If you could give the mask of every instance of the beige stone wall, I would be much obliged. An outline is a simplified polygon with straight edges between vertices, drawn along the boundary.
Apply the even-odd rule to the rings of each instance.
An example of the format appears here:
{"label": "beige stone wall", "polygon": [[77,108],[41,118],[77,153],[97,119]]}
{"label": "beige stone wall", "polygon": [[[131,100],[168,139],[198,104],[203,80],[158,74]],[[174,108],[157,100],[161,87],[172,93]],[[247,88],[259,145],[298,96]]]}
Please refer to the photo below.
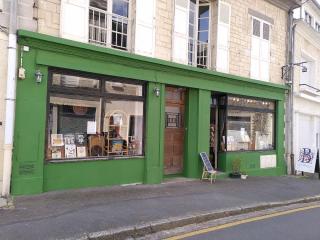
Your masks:
{"label": "beige stone wall", "polygon": [[[231,74],[238,75],[245,77],[250,77],[251,47],[251,24],[252,19],[247,10],[250,8],[274,20],[274,25],[271,26],[271,35],[270,78],[270,82],[279,83],[283,83],[281,76],[281,66],[285,65],[286,61],[286,48],[287,38],[286,34],[287,22],[287,12],[271,4],[264,0],[243,0],[239,1],[229,0],[224,0],[225,2],[230,3],[232,7],[231,14],[230,41],[230,56],[229,68]],[[156,18],[155,57],[165,60],[171,60],[172,46],[172,36],[174,13],[174,0],[156,0]],[[60,0],[38,0],[38,32],[55,36],[59,36],[59,24]],[[217,18],[217,0],[212,0],[212,9],[211,14],[212,18],[211,29],[211,58],[212,68],[215,69],[215,65]],[[133,9],[136,5],[132,4]],[[132,35],[134,38],[134,31]]]}
{"label": "beige stone wall", "polygon": [[50,35],[55,36],[59,36],[60,24],[60,0],[38,0],[38,8],[37,12],[38,22],[38,32],[41,33]]}
{"label": "beige stone wall", "polygon": [[171,59],[172,37],[173,26],[174,10],[174,0],[157,0],[156,5],[156,25],[155,48],[155,57],[161,59],[170,61]]}
{"label": "beige stone wall", "polygon": [[247,10],[250,8],[260,13],[273,19],[275,24],[271,26],[271,41],[270,74],[270,82],[279,83],[283,83],[281,76],[281,66],[285,65],[286,61],[286,40],[287,14],[285,10],[282,10],[263,0],[245,0],[239,1],[229,0],[225,0],[225,2],[232,4],[231,17],[230,42],[230,73],[246,77],[250,77],[251,47],[251,43],[252,19]]}
{"label": "beige stone wall", "polygon": [[1,32],[0,33],[0,64],[0,115],[0,122],[2,122],[2,125],[0,125],[0,191],[2,187],[3,167],[3,158],[4,130],[5,110],[5,97],[6,87],[7,67],[7,49],[8,39],[7,35]]}

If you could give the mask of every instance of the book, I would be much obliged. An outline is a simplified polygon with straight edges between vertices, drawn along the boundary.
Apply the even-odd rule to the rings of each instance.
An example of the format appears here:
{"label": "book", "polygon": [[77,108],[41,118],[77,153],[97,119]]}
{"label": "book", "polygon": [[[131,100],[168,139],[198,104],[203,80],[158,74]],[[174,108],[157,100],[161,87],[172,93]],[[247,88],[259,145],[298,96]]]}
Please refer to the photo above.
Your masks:
{"label": "book", "polygon": [[111,145],[111,151],[114,152],[121,152],[123,149],[123,140],[112,140]]}
{"label": "book", "polygon": [[62,157],[62,148],[60,147],[53,147],[51,150],[51,158],[54,159],[61,159]]}
{"label": "book", "polygon": [[75,136],[75,144],[78,146],[82,146],[87,144],[87,135],[84,133],[76,133]]}
{"label": "book", "polygon": [[73,134],[66,134],[65,133],[64,138],[65,145],[68,145],[73,144],[71,145],[75,144],[75,135]]}
{"label": "book", "polygon": [[66,144],[65,147],[65,158],[76,158],[76,145],[74,144]]}
{"label": "book", "polygon": [[84,146],[78,146],[77,149],[77,156],[78,158],[82,158],[87,157],[86,151],[86,147]]}
{"label": "book", "polygon": [[51,146],[56,147],[65,145],[64,144],[63,134],[51,134]]}

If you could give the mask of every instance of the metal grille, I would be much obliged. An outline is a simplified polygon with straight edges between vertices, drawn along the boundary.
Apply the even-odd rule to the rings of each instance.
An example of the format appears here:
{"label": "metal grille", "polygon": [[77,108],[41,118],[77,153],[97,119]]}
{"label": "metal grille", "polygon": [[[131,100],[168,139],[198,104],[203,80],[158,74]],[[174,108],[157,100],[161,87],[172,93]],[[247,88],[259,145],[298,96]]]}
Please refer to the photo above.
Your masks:
{"label": "metal grille", "polygon": [[209,63],[208,61],[210,56],[209,47],[208,49],[209,45],[207,42],[203,42],[196,40],[191,39],[193,38],[189,38],[189,47],[188,51],[189,57],[189,65],[198,66],[196,67],[203,68],[209,68]]}
{"label": "metal grille", "polygon": [[116,14],[112,14],[98,8],[93,7],[89,7],[89,42],[94,44],[101,45],[108,47],[111,47],[129,51],[128,35],[128,31],[130,23],[128,18]]}

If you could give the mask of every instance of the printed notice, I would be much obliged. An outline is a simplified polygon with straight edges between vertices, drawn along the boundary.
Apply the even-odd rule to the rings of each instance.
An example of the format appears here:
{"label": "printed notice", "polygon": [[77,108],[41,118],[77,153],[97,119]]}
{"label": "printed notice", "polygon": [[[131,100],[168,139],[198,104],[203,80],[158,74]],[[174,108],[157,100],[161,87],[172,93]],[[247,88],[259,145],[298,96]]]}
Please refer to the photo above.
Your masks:
{"label": "printed notice", "polygon": [[96,121],[88,121],[87,124],[87,134],[96,134],[97,130],[96,132]]}

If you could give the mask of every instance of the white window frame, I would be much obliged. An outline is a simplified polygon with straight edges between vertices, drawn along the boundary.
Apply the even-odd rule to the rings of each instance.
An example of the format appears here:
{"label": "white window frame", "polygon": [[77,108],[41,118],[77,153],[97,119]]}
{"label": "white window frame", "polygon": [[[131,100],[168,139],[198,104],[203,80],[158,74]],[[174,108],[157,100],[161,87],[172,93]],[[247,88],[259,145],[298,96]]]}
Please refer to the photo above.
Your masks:
{"label": "white window frame", "polygon": [[[96,40],[97,41],[94,40],[90,41],[90,29],[89,31],[88,42],[99,45],[104,45],[107,47],[113,48],[126,51],[131,51],[132,48],[131,43],[131,31],[132,25],[131,20],[132,10],[132,1],[130,0],[123,0],[128,2],[128,17],[126,17],[120,16],[114,13],[112,8],[113,6],[113,1],[115,0],[107,0],[107,10],[99,9],[99,11],[104,12],[107,18],[106,21],[107,21],[107,25],[105,29],[107,33],[105,42],[100,42]],[[127,35],[126,33],[127,41],[126,48],[120,48],[117,46],[112,44],[112,32],[113,34],[112,25],[112,20],[114,16],[116,17],[118,16],[120,20],[124,18],[123,22],[127,21]],[[95,9],[97,8],[91,6],[90,4],[90,0],[89,1],[89,14],[91,10],[91,9]],[[89,17],[89,29],[91,25],[90,22],[90,15]],[[120,32],[116,32],[121,34],[123,34]]]}
{"label": "white window frame", "polygon": [[313,26],[313,19],[314,19],[312,15],[307,11],[305,9],[304,14],[304,19],[307,24],[311,26]]}
{"label": "white window frame", "polygon": [[315,24],[315,30],[318,32],[320,32],[320,23],[316,21]]}
{"label": "white window frame", "polygon": [[[311,69],[310,70],[310,66],[306,66],[307,68],[307,70],[311,76],[311,80],[310,78],[307,83],[303,83],[301,82],[302,78],[302,70],[300,70],[300,79],[299,84],[307,84],[313,87],[317,88],[319,84],[318,85],[316,81],[317,69],[317,63],[316,58],[315,58],[310,54],[307,52],[303,50],[301,50],[301,61],[304,61],[304,59],[309,63],[312,63]],[[308,65],[310,64],[306,64]]]}
{"label": "white window frame", "polygon": [[[189,31],[190,23],[188,20],[188,64],[194,66],[198,67],[198,52],[199,34],[199,30],[198,26],[199,22],[199,7],[204,6],[209,6],[209,15],[208,20],[209,22],[208,27],[208,31],[207,56],[207,60],[206,67],[204,68],[209,68],[211,65],[211,29],[212,15],[211,10],[212,12],[212,6],[211,2],[201,2],[201,4],[199,0],[196,0],[196,4],[195,9],[196,7],[195,13],[195,17],[196,19],[194,29],[194,33],[192,38],[193,42],[193,58],[191,64],[189,61],[189,52],[190,54],[189,47],[189,41],[191,41],[189,34]],[[189,0],[188,13],[189,15],[190,11],[190,0]]]}
{"label": "white window frame", "polygon": [[[251,19],[251,63],[252,65],[253,51],[252,47],[253,43],[253,40],[254,38],[259,40],[259,76],[253,76],[252,69],[250,71],[251,78],[257,78],[260,80],[266,81],[270,81],[270,73],[271,53],[271,35],[272,25],[271,23],[259,18],[252,16]],[[261,62],[263,61],[261,58],[261,42],[267,42],[268,44],[269,51],[268,56],[268,65],[269,63],[268,69],[269,67],[268,76],[266,77],[262,76],[261,71]],[[260,22],[260,36],[258,37],[253,34],[254,29],[253,28],[253,21],[256,20]],[[269,39],[267,40],[263,38],[263,25],[266,24],[269,26]]]}

